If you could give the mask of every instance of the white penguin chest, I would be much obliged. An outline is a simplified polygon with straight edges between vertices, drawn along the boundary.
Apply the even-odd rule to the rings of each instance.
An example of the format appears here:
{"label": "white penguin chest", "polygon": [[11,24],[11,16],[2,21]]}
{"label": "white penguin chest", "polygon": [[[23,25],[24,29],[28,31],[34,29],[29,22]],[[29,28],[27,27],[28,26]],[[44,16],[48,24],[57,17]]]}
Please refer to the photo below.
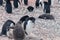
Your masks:
{"label": "white penguin chest", "polygon": [[29,34],[33,31],[34,23],[33,24],[31,20],[29,20],[26,26],[26,32]]}

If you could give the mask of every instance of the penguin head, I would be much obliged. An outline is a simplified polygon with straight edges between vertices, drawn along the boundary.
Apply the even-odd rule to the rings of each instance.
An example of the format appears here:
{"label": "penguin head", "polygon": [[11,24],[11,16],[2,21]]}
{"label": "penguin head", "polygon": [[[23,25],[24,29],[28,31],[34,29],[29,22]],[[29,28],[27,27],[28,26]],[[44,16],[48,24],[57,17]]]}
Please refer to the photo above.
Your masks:
{"label": "penguin head", "polygon": [[23,23],[27,17],[28,19],[29,17],[30,16],[26,15],[22,17],[21,17],[20,21]]}
{"label": "penguin head", "polygon": [[31,12],[34,10],[34,7],[30,6],[29,5],[27,9],[30,13]]}
{"label": "penguin head", "polygon": [[35,18],[34,17],[30,17],[29,20],[33,22],[34,24],[35,22]]}

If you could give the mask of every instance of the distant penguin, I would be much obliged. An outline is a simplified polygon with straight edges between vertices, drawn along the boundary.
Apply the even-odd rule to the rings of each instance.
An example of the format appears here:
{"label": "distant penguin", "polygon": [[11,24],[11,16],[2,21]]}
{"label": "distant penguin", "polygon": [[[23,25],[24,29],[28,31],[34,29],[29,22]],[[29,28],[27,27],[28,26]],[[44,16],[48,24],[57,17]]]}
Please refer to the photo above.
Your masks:
{"label": "distant penguin", "polygon": [[31,12],[34,10],[34,7],[30,6],[28,6],[27,9],[30,13]]}
{"label": "distant penguin", "polygon": [[0,5],[4,4],[3,3],[3,0],[0,0]]}
{"label": "distant penguin", "polygon": [[51,0],[48,0],[48,3],[51,7]]}
{"label": "distant penguin", "polygon": [[6,0],[6,8],[5,6],[6,12],[11,14],[12,12],[12,6],[10,2],[10,0]]}
{"label": "distant penguin", "polygon": [[13,22],[13,26],[14,25],[16,24],[11,20],[7,20],[3,25],[1,33],[1,35],[7,35],[7,31],[9,31],[9,28]]}
{"label": "distant penguin", "polygon": [[28,0],[24,0],[24,4],[27,5],[28,5]]}
{"label": "distant penguin", "polygon": [[45,14],[41,15],[37,18],[49,20],[54,20],[54,19],[53,15],[48,14],[50,15]]}
{"label": "distant penguin", "polygon": [[19,0],[13,0],[13,2],[14,8],[18,8],[18,3],[20,3]]}
{"label": "distant penguin", "polygon": [[23,40],[25,37],[25,33],[23,27],[22,29],[21,21],[19,21],[14,27],[13,34],[14,40]]}
{"label": "distant penguin", "polygon": [[42,0],[40,0],[39,3],[41,6],[42,8]]}
{"label": "distant penguin", "polygon": [[50,13],[50,12],[51,0],[48,0],[48,2],[46,8],[46,13]]}
{"label": "distant penguin", "polygon": [[49,5],[45,6],[47,7],[46,10],[46,14],[50,14],[50,6]]}
{"label": "distant penguin", "polygon": [[24,23],[24,30],[25,30],[27,35],[30,34],[30,33],[33,29],[35,22],[35,18],[33,17],[29,17],[29,19],[28,17]]}
{"label": "distant penguin", "polygon": [[36,0],[36,1],[35,5],[37,9],[38,8],[40,3],[39,4],[39,0]]}

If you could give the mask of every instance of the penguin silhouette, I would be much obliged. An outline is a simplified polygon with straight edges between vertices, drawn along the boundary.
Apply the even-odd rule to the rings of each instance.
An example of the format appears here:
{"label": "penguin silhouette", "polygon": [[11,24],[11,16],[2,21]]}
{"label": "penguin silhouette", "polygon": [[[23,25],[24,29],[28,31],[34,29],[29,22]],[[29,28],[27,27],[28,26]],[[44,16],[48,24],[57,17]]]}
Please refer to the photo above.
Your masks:
{"label": "penguin silhouette", "polygon": [[3,0],[0,0],[0,7],[3,3]]}
{"label": "penguin silhouette", "polygon": [[28,5],[28,0],[24,0],[24,4],[27,5]]}
{"label": "penguin silhouette", "polygon": [[11,20],[7,20],[3,25],[1,33],[1,36],[4,35],[8,36],[7,35],[7,31],[9,31],[9,27],[11,26],[12,22],[14,26],[16,24]]}
{"label": "penguin silhouette", "polygon": [[11,14],[12,12],[12,6],[10,2],[10,0],[6,0],[6,7],[5,8],[7,13]]}
{"label": "penguin silhouette", "polygon": [[38,8],[40,3],[39,4],[39,0],[36,0],[36,1],[35,5],[37,9]]}
{"label": "penguin silhouette", "polygon": [[13,2],[14,8],[18,8],[18,2],[20,5],[20,1],[18,0],[13,0]]}

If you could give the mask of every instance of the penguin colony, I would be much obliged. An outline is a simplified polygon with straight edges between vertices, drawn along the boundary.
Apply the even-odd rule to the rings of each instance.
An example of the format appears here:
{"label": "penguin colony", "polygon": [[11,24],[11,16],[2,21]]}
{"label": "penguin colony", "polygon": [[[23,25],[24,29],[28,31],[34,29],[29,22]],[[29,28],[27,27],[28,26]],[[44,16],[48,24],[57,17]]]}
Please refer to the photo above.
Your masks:
{"label": "penguin colony", "polygon": [[[31,30],[33,30],[32,26],[33,26],[34,23],[35,25],[35,18],[33,17],[29,17],[28,15],[24,15],[26,16],[21,17],[19,21],[16,23],[11,20],[7,20],[3,25],[2,30],[0,36],[4,35],[7,36],[9,36],[7,37],[11,39],[14,38],[14,40],[22,40],[26,37],[25,36],[30,34]],[[50,9],[47,9],[47,8],[43,11],[47,10],[46,11],[47,14],[40,15],[38,18],[45,19],[54,19],[54,17],[53,16],[49,14],[48,16],[48,13],[50,13]],[[6,7],[5,8],[7,13],[12,13],[12,6],[10,0],[6,0]],[[19,0],[13,0],[14,2],[13,1],[14,7],[14,8],[18,8],[18,2],[20,4]],[[34,10],[34,7],[30,6],[28,6],[27,9],[30,13],[31,12]],[[38,1],[40,0],[36,0],[35,6],[37,7],[35,8],[39,8],[39,4],[43,5],[41,4],[42,3]],[[24,4],[27,5],[28,5],[28,0],[24,0]],[[46,7],[50,8],[51,3],[48,3],[50,4]],[[1,6],[3,2],[4,1],[2,1],[0,0],[1,1],[0,4]],[[25,22],[24,23],[24,24],[21,23]],[[12,26],[10,25],[13,24]],[[22,26],[23,24],[23,28]],[[22,1],[21,0],[21,2],[22,2]]]}
{"label": "penguin colony", "polygon": [[[51,0],[48,0],[48,2],[45,1],[43,3],[44,4],[44,9],[43,10],[44,13],[45,13],[45,15],[44,14],[42,14],[42,17],[38,17],[43,19],[46,18],[46,19],[51,19],[51,18],[54,19],[54,17],[52,15],[50,15],[50,6],[51,6]],[[11,2],[10,2],[11,0],[5,0],[6,3],[5,9],[8,14],[12,14],[12,5]],[[14,5],[14,8],[18,8],[19,5],[18,5],[18,3],[21,5],[22,2],[22,0],[20,1],[19,0],[13,0],[13,5]],[[42,6],[42,0],[37,0],[35,1],[35,6],[36,8],[39,8],[39,5],[41,5]],[[27,9],[29,12],[32,12],[34,10],[34,7],[30,6],[27,7]],[[24,3],[27,6],[28,5],[28,0],[24,0]],[[3,5],[3,0],[0,0],[1,2],[0,2],[0,5]],[[46,16],[47,14],[49,14],[48,16]],[[49,16],[50,15],[50,16]],[[49,16],[49,17],[48,16]]]}
{"label": "penguin colony", "polygon": [[[7,20],[4,24],[2,28],[2,30],[0,36],[4,35],[7,36],[9,36],[7,37],[11,39],[14,38],[14,40],[23,40],[25,37],[25,35],[29,35],[31,31],[32,30],[33,30],[31,26],[29,25],[33,24],[31,25],[35,24],[35,18],[33,17],[29,17],[28,15],[24,15],[26,16],[21,17],[21,19],[16,23],[11,20]],[[23,26],[25,27],[22,27],[22,23],[24,22]],[[11,27],[12,22],[13,24]],[[23,19],[24,19],[25,20],[23,20]]]}
{"label": "penguin colony", "polygon": [[[6,4],[6,5],[5,9],[7,13],[12,14],[12,5],[10,1],[12,1],[10,0],[5,0]],[[48,2],[44,1],[43,4],[44,2],[44,10],[42,10],[46,13],[50,13],[51,0],[48,0]],[[17,0],[12,0],[13,1],[14,8],[18,8],[18,7],[20,3],[21,6],[22,0],[21,1]],[[35,7],[37,8],[39,8],[40,3],[42,7],[42,3],[41,0],[36,0],[35,3]],[[30,6],[27,8],[29,12],[32,12],[34,8],[34,7]],[[24,3],[27,7],[28,3],[28,0],[24,0]],[[0,0],[0,5],[3,5],[3,0]],[[19,4],[18,4],[18,3],[19,3]]]}

